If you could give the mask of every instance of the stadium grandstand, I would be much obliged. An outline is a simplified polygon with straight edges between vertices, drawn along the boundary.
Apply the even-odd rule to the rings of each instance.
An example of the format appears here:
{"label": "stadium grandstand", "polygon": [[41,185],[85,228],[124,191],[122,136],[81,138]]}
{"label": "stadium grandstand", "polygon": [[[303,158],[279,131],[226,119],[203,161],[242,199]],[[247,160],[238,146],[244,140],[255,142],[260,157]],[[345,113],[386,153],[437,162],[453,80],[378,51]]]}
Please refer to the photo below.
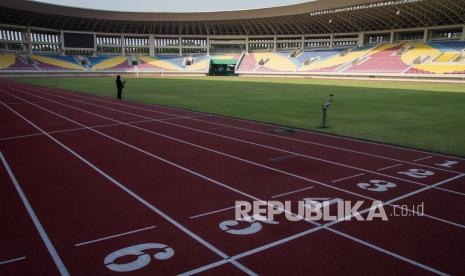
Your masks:
{"label": "stadium grandstand", "polygon": [[432,0],[358,1],[316,1],[289,6],[241,11],[193,13],[144,13],[101,11],[59,6],[29,1],[4,0],[0,4],[0,73],[7,74],[52,72],[65,74],[126,73],[149,74],[219,74],[223,73],[246,75],[316,75],[425,77],[462,77],[465,73],[465,1],[457,0],[436,1]]}
{"label": "stadium grandstand", "polygon": [[272,275],[299,276],[314,275],[389,275],[465,275],[465,0],[71,0],[0,0],[0,276],[182,275]]}

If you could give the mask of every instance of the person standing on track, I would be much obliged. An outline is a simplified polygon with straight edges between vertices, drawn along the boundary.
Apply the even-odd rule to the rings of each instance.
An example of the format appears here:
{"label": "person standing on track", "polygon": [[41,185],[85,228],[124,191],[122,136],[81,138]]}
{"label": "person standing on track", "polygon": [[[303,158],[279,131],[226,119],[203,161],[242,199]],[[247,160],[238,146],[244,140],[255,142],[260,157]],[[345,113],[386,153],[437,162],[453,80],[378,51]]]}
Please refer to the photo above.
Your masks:
{"label": "person standing on track", "polygon": [[126,82],[121,80],[120,74],[119,76],[118,74],[116,79],[117,93],[117,97],[118,99],[122,99],[122,93],[124,86],[124,85]]}

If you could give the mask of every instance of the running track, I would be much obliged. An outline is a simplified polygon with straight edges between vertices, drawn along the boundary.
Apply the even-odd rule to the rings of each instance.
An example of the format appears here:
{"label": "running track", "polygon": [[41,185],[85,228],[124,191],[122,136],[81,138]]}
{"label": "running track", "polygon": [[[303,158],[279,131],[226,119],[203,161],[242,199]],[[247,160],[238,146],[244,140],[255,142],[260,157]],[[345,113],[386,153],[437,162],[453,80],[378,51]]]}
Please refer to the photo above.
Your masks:
{"label": "running track", "polygon": [[[302,131],[292,134],[273,134],[270,130],[276,126],[178,109],[87,95],[11,82],[0,84],[0,179],[1,221],[0,274],[81,275],[125,274],[114,270],[123,270],[131,274],[279,274],[284,275],[301,274],[465,274],[465,159],[311,132]],[[308,197],[350,200],[382,200],[390,221],[359,222],[355,220],[340,222],[309,221],[291,222],[280,216],[274,224],[259,222],[258,231],[245,235],[238,235],[233,231],[251,227],[251,223],[242,222],[223,230],[218,225],[234,219],[234,205],[236,200],[301,200]],[[382,191],[374,191],[372,180],[382,180],[395,185]],[[399,217],[391,215],[406,204],[409,216]],[[420,217],[413,208],[423,203],[425,214]],[[361,210],[368,211],[369,205],[364,204]],[[363,190],[359,183],[367,183]]]}

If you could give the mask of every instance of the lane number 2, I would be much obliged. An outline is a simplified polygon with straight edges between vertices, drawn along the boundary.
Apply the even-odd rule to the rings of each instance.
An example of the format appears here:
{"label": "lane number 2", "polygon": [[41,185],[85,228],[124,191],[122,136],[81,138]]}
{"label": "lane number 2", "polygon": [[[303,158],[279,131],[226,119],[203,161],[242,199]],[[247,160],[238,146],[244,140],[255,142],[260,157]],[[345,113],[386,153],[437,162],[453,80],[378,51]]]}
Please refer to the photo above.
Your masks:
{"label": "lane number 2", "polygon": [[[166,245],[158,243],[147,243],[143,244],[140,244],[124,248],[116,251],[110,254],[104,259],[104,263],[108,269],[117,272],[129,272],[133,271],[138,270],[148,265],[151,261],[152,257],[157,260],[166,260],[171,258],[174,254],[174,250]],[[132,262],[124,263],[116,263],[117,260],[124,257],[128,257],[129,256],[134,256],[138,258]],[[160,250],[160,252],[156,253],[152,256],[148,253],[144,252],[147,250]]]}
{"label": "lane number 2", "polygon": [[407,175],[407,176],[420,179],[425,178],[429,176],[433,176],[434,174],[434,172],[426,170],[420,169],[409,169],[408,171],[404,172],[399,172],[399,174]]}

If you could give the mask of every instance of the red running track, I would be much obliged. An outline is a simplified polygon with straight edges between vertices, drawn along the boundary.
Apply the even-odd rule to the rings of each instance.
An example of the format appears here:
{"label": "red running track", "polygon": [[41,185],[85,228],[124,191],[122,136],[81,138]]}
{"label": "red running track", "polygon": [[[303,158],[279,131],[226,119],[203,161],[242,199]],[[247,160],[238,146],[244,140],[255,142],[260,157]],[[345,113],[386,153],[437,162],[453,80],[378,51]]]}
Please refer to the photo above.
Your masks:
{"label": "red running track", "polygon": [[[3,221],[0,257],[0,275],[33,274],[143,274],[284,274],[288,275],[317,274],[463,274],[465,270],[464,256],[465,240],[465,160],[461,158],[305,131],[289,134],[274,134],[270,130],[278,126],[179,109],[87,95],[5,81],[0,87],[0,105],[1,199]],[[280,215],[275,223],[243,222],[221,229],[225,222],[234,220],[234,201],[275,200],[296,202],[305,198],[340,199],[353,202],[363,200],[362,210],[367,211],[373,200],[383,201],[389,221],[310,221],[290,222]],[[388,188],[378,189],[373,179],[393,183]],[[423,217],[412,209],[417,205],[424,205]],[[249,229],[253,225],[259,227],[240,236],[236,230]],[[394,216],[401,212],[401,204],[409,216]]]}

